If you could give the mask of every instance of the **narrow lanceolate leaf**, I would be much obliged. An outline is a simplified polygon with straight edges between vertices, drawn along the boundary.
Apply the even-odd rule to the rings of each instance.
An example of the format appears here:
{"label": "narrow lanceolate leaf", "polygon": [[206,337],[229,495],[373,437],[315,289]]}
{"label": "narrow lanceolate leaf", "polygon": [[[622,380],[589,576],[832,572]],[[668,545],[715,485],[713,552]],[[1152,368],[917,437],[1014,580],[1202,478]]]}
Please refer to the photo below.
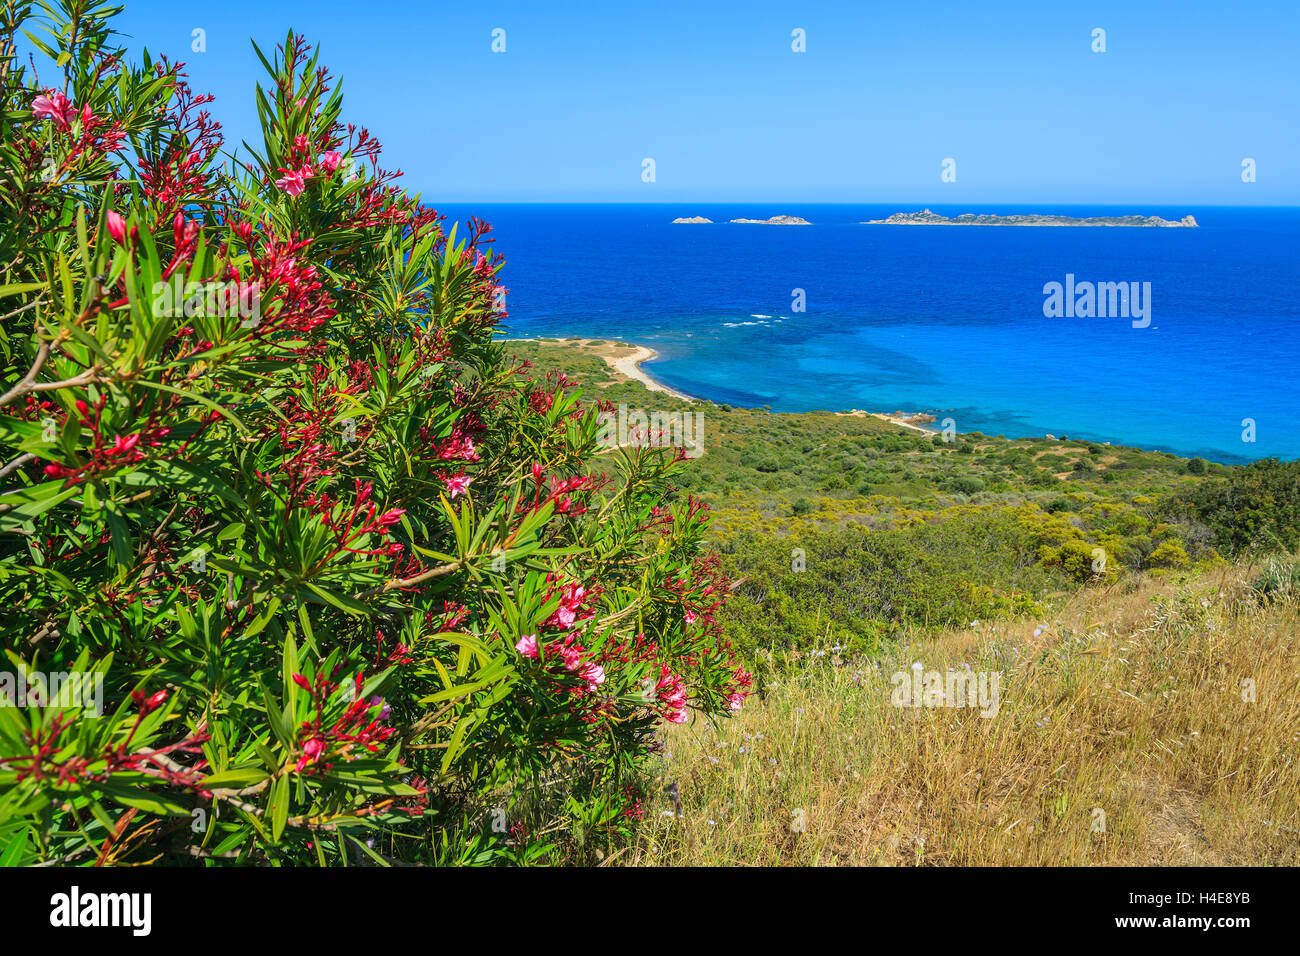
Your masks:
{"label": "narrow lanceolate leaf", "polygon": [[254,786],[271,776],[266,769],[261,767],[247,767],[230,769],[205,777],[203,783],[205,789],[242,789]]}
{"label": "narrow lanceolate leaf", "polygon": [[289,777],[281,777],[270,786],[270,804],[271,834],[273,842],[279,843],[285,829],[289,811],[291,782]]}

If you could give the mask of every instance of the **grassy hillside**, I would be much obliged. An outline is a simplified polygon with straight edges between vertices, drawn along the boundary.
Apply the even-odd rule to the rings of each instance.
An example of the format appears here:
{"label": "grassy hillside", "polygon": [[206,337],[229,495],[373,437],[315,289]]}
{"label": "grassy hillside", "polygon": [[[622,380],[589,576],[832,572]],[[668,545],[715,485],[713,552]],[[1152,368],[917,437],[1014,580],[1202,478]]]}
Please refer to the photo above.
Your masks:
{"label": "grassy hillside", "polygon": [[[873,659],[815,655],[788,669],[731,721],[671,728],[657,777],[644,785],[649,799],[642,829],[620,862],[675,865],[878,864],[1047,865],[1300,864],[1300,606],[1294,589],[1267,596],[1252,587],[1259,569],[1243,567],[1176,580],[1144,578],[1078,593],[1055,616],[948,631],[935,639],[901,642]],[[929,668],[1001,671],[1000,711],[990,720],[971,709],[893,707],[891,676],[919,662]],[[1243,700],[1246,679],[1255,681],[1253,701]],[[667,790],[675,785],[681,816]]]}

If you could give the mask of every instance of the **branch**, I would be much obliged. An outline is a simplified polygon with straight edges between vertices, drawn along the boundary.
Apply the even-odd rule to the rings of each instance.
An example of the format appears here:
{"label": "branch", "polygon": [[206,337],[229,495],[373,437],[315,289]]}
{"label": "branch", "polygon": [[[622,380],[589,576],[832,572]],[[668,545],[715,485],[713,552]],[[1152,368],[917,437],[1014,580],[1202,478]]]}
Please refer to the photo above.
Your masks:
{"label": "branch", "polygon": [[6,405],[13,398],[25,393],[35,380],[50,353],[50,345],[46,342],[40,343],[34,364],[23,379],[0,399],[0,406]]}
{"label": "branch", "polygon": [[17,316],[34,308],[43,303],[39,300],[35,300],[27,304],[0,317],[0,322]]}
{"label": "branch", "polygon": [[[459,560],[449,564],[441,565],[406,579],[395,579],[387,581],[384,585],[353,595],[356,600],[376,595],[394,589],[408,587],[422,582],[461,569],[466,562]],[[501,553],[501,549],[497,549],[487,554],[496,554]]]}
{"label": "branch", "polygon": [[3,478],[17,469],[38,457],[32,453],[28,453],[18,457],[0,469],[0,478]]}
{"label": "branch", "polygon": [[98,379],[98,366],[93,367],[72,378],[54,382],[36,382],[36,378],[50,354],[50,344],[43,341],[39,347],[37,357],[32,367],[23,379],[0,398],[0,407],[21,396],[31,392],[51,391],[63,388],[90,384]]}

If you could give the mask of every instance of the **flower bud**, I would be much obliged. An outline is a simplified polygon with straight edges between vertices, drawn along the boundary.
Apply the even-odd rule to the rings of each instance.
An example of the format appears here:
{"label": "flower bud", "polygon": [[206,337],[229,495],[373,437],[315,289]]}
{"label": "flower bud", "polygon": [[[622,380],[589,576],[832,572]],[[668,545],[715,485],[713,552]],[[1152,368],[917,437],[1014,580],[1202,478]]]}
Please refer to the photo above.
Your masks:
{"label": "flower bud", "polygon": [[125,221],[121,215],[114,211],[110,210],[107,214],[106,224],[110,235],[117,244],[122,245],[125,243],[126,233],[126,226]]}

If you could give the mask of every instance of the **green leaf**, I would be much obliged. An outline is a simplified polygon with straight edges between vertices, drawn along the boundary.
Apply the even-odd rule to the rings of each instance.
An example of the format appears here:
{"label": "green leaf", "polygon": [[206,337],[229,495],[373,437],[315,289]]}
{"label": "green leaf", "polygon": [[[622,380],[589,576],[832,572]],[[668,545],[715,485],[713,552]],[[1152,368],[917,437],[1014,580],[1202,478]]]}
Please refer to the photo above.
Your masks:
{"label": "green leaf", "polygon": [[46,288],[47,282],[28,282],[22,283],[0,285],[0,298],[35,291]]}
{"label": "green leaf", "polygon": [[229,769],[206,777],[203,781],[203,789],[244,789],[258,784],[269,777],[270,773],[264,768],[251,766]]}
{"label": "green leaf", "polygon": [[62,481],[53,481],[0,496],[0,504],[9,505],[9,510],[0,513],[0,531],[11,531],[48,510],[79,494],[81,490],[76,484],[65,488]]}
{"label": "green leaf", "polygon": [[104,782],[97,785],[99,790],[121,805],[141,809],[153,814],[175,816],[188,816],[191,810],[167,795],[152,793],[136,787],[129,787],[111,782]]}
{"label": "green leaf", "polygon": [[305,582],[305,587],[314,594],[334,607],[349,613],[361,616],[369,615],[372,611],[368,606],[350,597],[338,594],[315,585],[309,582]]}
{"label": "green leaf", "polygon": [[287,716],[295,721],[297,717],[297,705],[299,686],[294,679],[295,675],[299,673],[299,665],[297,647],[292,635],[286,635],[283,646],[282,661],[282,672]]}
{"label": "green leaf", "polygon": [[16,832],[0,853],[0,868],[6,868],[18,866],[24,854],[28,849],[29,835],[32,831],[32,827],[22,826]]}
{"label": "green leaf", "polygon": [[272,841],[278,843],[286,826],[290,799],[290,778],[282,777],[271,785],[271,798],[270,803],[272,830]]}

